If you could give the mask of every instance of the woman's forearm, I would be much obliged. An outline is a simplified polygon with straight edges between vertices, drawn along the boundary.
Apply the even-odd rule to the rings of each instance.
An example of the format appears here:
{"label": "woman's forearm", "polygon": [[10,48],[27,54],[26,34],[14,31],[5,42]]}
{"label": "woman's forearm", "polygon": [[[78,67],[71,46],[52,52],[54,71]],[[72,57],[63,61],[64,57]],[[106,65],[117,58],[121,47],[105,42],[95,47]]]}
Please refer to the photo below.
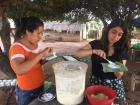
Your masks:
{"label": "woman's forearm", "polygon": [[31,60],[27,60],[22,58],[16,59],[12,61],[14,63],[12,67],[15,72],[15,73],[20,75],[26,73],[27,72],[35,65],[39,62],[40,62],[40,61],[43,57],[48,55],[48,53],[51,53],[53,51],[52,48],[48,48],[39,53],[36,57]]}
{"label": "woman's forearm", "polygon": [[13,61],[13,62],[15,66],[12,67],[16,74],[20,75],[26,73],[27,72],[35,65],[40,61],[43,56],[44,55],[40,54],[39,55],[34,58],[35,59],[25,61],[18,63],[16,62],[18,61]]}
{"label": "woman's forearm", "polygon": [[77,51],[74,55],[78,57],[80,57],[91,56],[93,52],[91,51],[93,50],[87,49],[81,49]]}

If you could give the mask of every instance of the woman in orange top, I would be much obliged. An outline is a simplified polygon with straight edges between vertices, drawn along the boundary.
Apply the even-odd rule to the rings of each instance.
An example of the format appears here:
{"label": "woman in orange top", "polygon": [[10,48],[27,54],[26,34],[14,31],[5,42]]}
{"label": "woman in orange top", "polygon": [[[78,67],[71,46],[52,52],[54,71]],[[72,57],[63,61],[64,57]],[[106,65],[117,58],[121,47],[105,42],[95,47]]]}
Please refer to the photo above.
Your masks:
{"label": "woman in orange top", "polygon": [[44,29],[43,22],[39,19],[36,17],[30,16],[32,17],[26,17],[21,19],[16,28],[16,41],[12,45],[10,48],[9,55],[10,53],[10,61],[12,68],[16,74],[17,78],[17,84],[18,82],[16,89],[17,100],[19,105],[27,105],[40,94],[44,90],[43,86],[44,80],[44,76],[40,62],[42,58],[43,57],[47,55],[52,52],[52,48],[48,48],[42,51],[38,51],[38,43],[41,38]]}

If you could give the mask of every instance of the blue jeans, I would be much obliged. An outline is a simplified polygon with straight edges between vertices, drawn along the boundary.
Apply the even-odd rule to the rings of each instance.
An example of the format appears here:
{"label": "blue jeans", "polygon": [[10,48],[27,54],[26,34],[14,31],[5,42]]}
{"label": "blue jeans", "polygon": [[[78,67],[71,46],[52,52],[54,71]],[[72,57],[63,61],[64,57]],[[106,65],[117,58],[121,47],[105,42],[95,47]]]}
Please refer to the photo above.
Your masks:
{"label": "blue jeans", "polygon": [[39,94],[43,92],[44,91],[44,87],[42,86],[40,86],[40,87],[33,90],[21,90],[17,85],[16,87],[16,94],[18,105],[27,105],[32,101],[39,96]]}

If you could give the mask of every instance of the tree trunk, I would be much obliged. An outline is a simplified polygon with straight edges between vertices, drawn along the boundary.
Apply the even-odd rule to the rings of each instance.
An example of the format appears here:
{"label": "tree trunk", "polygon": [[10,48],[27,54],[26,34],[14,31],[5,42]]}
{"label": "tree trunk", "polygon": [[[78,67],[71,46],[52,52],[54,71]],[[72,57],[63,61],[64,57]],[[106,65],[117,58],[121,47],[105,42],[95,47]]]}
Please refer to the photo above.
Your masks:
{"label": "tree trunk", "polygon": [[9,57],[3,53],[1,53],[0,56],[0,67],[1,71],[5,73],[9,78],[10,79],[12,79],[16,77],[16,76],[10,65]]}
{"label": "tree trunk", "polygon": [[10,33],[10,25],[6,18],[3,17],[2,20],[2,30],[0,32],[1,40],[3,44],[5,54],[8,55],[9,55],[9,49],[11,44]]}
{"label": "tree trunk", "polygon": [[0,35],[2,43],[3,43],[4,49],[5,52],[2,51],[0,46],[0,68],[2,72],[3,72],[8,76],[10,77],[8,78],[15,78],[15,74],[10,65],[9,56],[8,57],[9,53],[9,49],[11,44],[10,35],[10,25],[6,18],[5,19],[2,13],[2,8],[0,8],[1,9],[0,13],[0,17],[2,17],[2,23],[1,21],[2,25],[2,26],[0,30]]}

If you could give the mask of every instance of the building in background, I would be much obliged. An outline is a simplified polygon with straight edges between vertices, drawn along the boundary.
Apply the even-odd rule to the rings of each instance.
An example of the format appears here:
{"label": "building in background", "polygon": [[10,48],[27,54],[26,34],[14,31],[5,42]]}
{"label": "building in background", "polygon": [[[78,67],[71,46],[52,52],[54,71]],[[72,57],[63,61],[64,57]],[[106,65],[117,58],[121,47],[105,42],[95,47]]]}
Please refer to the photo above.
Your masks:
{"label": "building in background", "polygon": [[47,40],[51,39],[61,41],[79,41],[86,40],[88,38],[87,33],[87,29],[86,24],[72,23],[72,24],[68,22],[64,22],[54,21],[50,22],[52,21],[47,21],[45,22],[44,23],[44,27],[45,31],[44,35],[44,39],[49,39]]}

